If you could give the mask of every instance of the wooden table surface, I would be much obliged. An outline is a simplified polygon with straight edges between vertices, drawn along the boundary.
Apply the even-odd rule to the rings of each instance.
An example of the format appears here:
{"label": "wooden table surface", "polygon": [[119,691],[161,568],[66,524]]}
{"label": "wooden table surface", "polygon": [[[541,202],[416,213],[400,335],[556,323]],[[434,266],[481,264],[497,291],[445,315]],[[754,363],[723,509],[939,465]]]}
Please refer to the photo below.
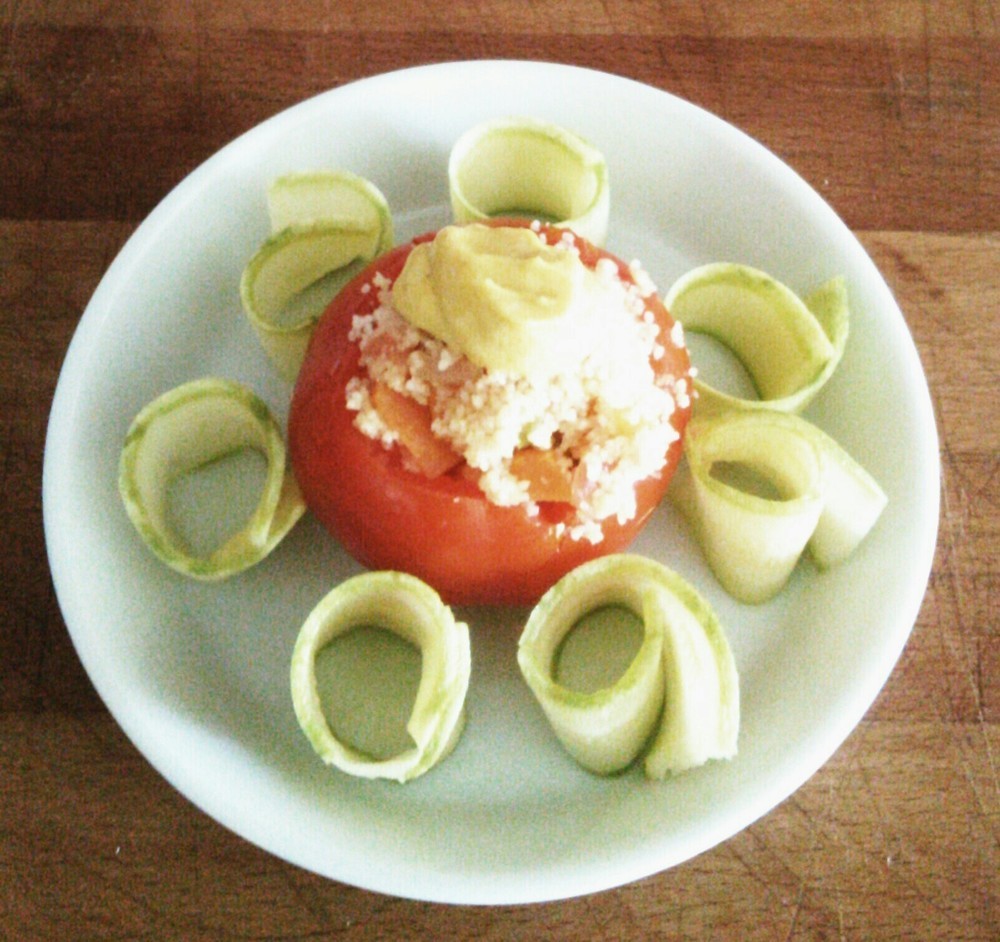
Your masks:
{"label": "wooden table surface", "polygon": [[[803,2],[707,0],[698,3],[488,0],[449,7],[410,0],[326,1],[192,0],[0,0],[0,403],[3,409],[0,601],[0,939],[453,939],[998,940],[1000,858],[998,593],[1000,306],[1000,7],[989,0]],[[683,865],[628,886],[560,903],[476,909],[406,901],[336,884],[273,858],[204,816],[154,772],[112,720],[78,661],[52,589],[43,535],[40,480],[48,411],[64,354],[90,296],[116,253],[139,222],[184,176],[232,138],[293,103],[351,80],[409,65],[469,58],[556,60],[626,75],[705,106],[766,144],[823,194],[868,249],[900,303],[922,358],[939,424],[943,483],[939,545],[926,596],[909,643],[883,691],[853,734],[803,788],[745,831]]]}

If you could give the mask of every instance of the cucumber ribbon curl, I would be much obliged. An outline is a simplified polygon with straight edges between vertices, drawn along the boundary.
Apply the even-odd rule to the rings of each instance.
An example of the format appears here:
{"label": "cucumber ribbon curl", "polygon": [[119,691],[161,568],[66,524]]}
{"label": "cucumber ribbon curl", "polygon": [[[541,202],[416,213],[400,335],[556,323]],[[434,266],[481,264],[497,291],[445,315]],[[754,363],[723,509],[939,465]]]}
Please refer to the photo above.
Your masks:
{"label": "cucumber ribbon curl", "polygon": [[880,486],[834,439],[802,417],[790,413],[762,412],[731,412],[692,419],[686,430],[685,457],[667,495],[688,519],[712,569],[723,588],[741,602],[756,604],[772,598],[786,583],[801,556],[807,551],[819,568],[826,569],[852,554],[874,525],[888,501]]}
{"label": "cucumber ribbon curl", "polygon": [[[312,611],[301,628],[293,651],[290,679],[293,704],[300,727],[322,761],[349,774],[366,778],[384,778],[405,782],[422,775],[454,750],[465,724],[465,700],[472,668],[468,625],[455,619],[451,610],[431,587],[410,574],[392,571],[369,571],[345,580],[328,593]],[[316,676],[316,660],[323,648],[351,629],[373,625],[391,631],[421,650],[421,678],[406,729],[414,745],[399,755],[379,760],[348,744],[331,729],[323,709]]]}
{"label": "cucumber ribbon curl", "polygon": [[728,348],[748,371],[760,398],[754,399],[727,394],[696,377],[696,411],[702,414],[731,410],[748,411],[770,410],[799,413],[809,404],[832,375],[843,355],[849,333],[849,312],[846,287],[843,277],[831,278],[802,299],[786,285],[761,270],[745,265],[721,262],[699,266],[680,277],[668,291],[663,301],[673,317],[681,322],[685,331],[709,335]]}
{"label": "cucumber ribbon curl", "polygon": [[[230,380],[209,377],[182,384],[156,398],[138,413],[127,432],[119,463],[119,491],[129,518],[150,550],[172,569],[201,581],[219,581],[258,563],[275,548],[306,510],[295,478],[286,463],[286,452],[280,429],[264,402],[245,386]],[[205,556],[193,553],[170,522],[169,485],[177,478],[246,448],[257,450],[267,461],[266,476],[258,503],[244,526]]]}
{"label": "cucumber ribbon curl", "polygon": [[[271,233],[247,264],[241,277],[240,294],[244,311],[270,361],[285,380],[293,382],[303,361],[310,337],[327,303],[365,264],[394,246],[393,220],[385,196],[369,180],[344,170],[289,173],[272,181],[267,192]],[[307,289],[324,279],[324,291],[319,302],[308,304]]]}
{"label": "cucumber ribbon curl", "polygon": [[508,117],[486,121],[469,129],[456,142],[450,154],[448,168],[449,188],[453,215],[457,223],[479,222],[497,216],[527,215],[565,227],[598,246],[604,245],[607,235],[610,199],[607,164],[601,153],[573,132],[553,124],[525,117]]}
{"label": "cucumber ribbon curl", "polygon": [[[724,632],[708,603],[678,574],[650,558],[625,553],[598,558],[576,568],[549,589],[532,612],[519,640],[518,663],[524,678],[565,750],[583,767],[600,775],[621,771],[644,753],[645,775],[658,779],[736,754],[739,723],[739,685],[734,659]],[[595,609],[620,604],[642,619],[644,636],[638,651],[621,677],[611,685],[587,694],[557,682],[556,665],[562,643],[580,620]]]}

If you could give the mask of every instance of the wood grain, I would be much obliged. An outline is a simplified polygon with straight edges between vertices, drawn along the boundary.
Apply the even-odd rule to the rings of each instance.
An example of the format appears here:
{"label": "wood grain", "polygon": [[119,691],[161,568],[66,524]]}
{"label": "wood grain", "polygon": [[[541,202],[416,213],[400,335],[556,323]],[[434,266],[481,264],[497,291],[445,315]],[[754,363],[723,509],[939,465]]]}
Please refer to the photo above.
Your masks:
{"label": "wood grain", "polygon": [[[448,9],[412,0],[310,3],[5,0],[0,3],[0,459],[0,585],[0,939],[465,939],[976,940],[1000,939],[1000,740],[1000,566],[1000,428],[997,389],[1000,373],[1000,19],[995,1],[700,2],[696,3],[482,0]],[[366,75],[425,62],[489,56],[555,60],[626,74],[706,107],[761,140],[814,185],[858,234],[900,302],[930,384],[941,443],[942,517],[934,569],[912,637],[878,700],[835,756],[791,798],[733,839],[671,871],[590,897],[531,907],[446,907],[393,899],[320,879],[271,857],[228,832],[176,794],[131,745],[100,703],[75,653],[52,591],[42,531],[40,476],[48,410],[63,357],[90,294],[134,227],[183,176],[239,133],[305,97]]]}

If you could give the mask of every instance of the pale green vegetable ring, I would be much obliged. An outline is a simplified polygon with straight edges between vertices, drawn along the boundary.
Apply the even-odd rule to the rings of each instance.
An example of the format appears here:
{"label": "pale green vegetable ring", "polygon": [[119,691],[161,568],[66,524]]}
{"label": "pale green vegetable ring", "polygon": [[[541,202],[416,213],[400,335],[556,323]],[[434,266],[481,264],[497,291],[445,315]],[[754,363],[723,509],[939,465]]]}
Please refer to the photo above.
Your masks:
{"label": "pale green vegetable ring", "polygon": [[530,118],[510,117],[487,121],[470,129],[461,136],[451,151],[448,168],[452,209],[456,223],[468,223],[506,215],[529,216],[568,228],[599,247],[606,241],[610,201],[607,165],[601,153],[574,133],[555,125]]}
{"label": "pale green vegetable ring", "polygon": [[[272,182],[267,193],[272,232],[244,268],[240,286],[242,306],[264,349],[280,375],[291,383],[296,377],[316,323],[330,300],[366,263],[391,248],[395,237],[387,199],[371,182],[347,171],[317,171],[285,175]],[[320,302],[295,308],[294,302],[323,278],[325,293]]]}
{"label": "pale green vegetable ring", "polygon": [[713,387],[700,377],[694,380],[698,395],[696,410],[702,414],[730,409],[749,411],[764,409],[798,413],[804,409],[829,379],[843,356],[849,329],[849,313],[846,283],[839,276],[824,283],[803,299],[767,273],[745,265],[721,262],[696,267],[675,281],[663,300],[672,316],[682,324],[685,331],[709,335],[729,349],[745,367],[759,393],[759,399],[734,396]]}
{"label": "pale green vegetable ring", "polygon": [[758,603],[773,597],[786,583],[817,524],[823,505],[822,464],[813,442],[790,429],[782,413],[733,413],[689,423],[685,438],[686,470],[682,471],[673,500],[684,499],[689,481],[693,491],[692,499],[684,504],[709,564],[724,588],[739,601]]}
{"label": "pale green vegetable ring", "polygon": [[387,251],[393,244],[393,222],[386,197],[371,181],[349,171],[338,169],[304,171],[285,174],[272,180],[267,189],[267,203],[272,233],[276,233],[289,226],[319,223],[346,224],[363,231],[379,233],[379,252]]}
{"label": "pale green vegetable ring", "polygon": [[[292,471],[286,466],[286,452],[280,429],[263,401],[241,384],[224,379],[204,378],[178,386],[149,403],[137,414],[127,433],[119,464],[119,491],[130,519],[149,548],[172,569],[203,581],[221,580],[254,565],[270,553],[306,510]],[[207,556],[195,555],[172,527],[169,510],[169,490],[171,481],[245,448],[257,450],[267,461],[266,476],[257,506],[243,527]]]}
{"label": "pale green vegetable ring", "polygon": [[[329,592],[309,615],[298,635],[291,662],[291,693],[298,722],[317,754],[326,762],[349,774],[367,778],[386,778],[404,782],[422,775],[451,752],[459,740],[464,725],[466,696],[472,667],[468,626],[458,621],[433,589],[415,577],[401,572],[372,571],[352,577]],[[323,648],[337,637],[355,628],[373,626],[391,631],[421,650],[421,677],[407,728],[413,747],[389,759],[376,759],[346,743],[332,731],[324,713],[316,676],[316,660]]]}
{"label": "pale green vegetable ring", "polygon": [[[523,677],[537,699],[560,742],[579,764],[597,774],[610,774],[629,766],[647,747],[646,774],[656,779],[700,765],[712,758],[729,758],[735,754],[739,722],[738,677],[729,645],[710,607],[680,576],[652,559],[630,554],[613,554],[587,563],[570,572],[546,593],[530,615],[519,642],[518,661]],[[559,648],[581,618],[600,607],[621,604],[642,619],[644,641],[623,675],[611,685],[588,694],[558,684],[554,675]]]}
{"label": "pale green vegetable ring", "polygon": [[763,412],[730,412],[691,420],[685,433],[685,459],[673,481],[668,496],[688,518],[707,560],[721,585],[740,602],[757,603],[771,599],[786,583],[806,547],[821,568],[832,565],[852,553],[874,525],[886,503],[885,494],[871,476],[829,436],[804,418],[789,413]]}

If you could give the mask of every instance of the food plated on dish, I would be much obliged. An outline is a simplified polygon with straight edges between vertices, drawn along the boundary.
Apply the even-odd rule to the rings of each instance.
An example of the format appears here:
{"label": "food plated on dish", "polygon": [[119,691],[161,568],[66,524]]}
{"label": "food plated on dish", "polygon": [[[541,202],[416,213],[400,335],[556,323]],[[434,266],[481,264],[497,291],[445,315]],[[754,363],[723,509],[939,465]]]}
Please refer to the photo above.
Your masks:
{"label": "food plated on dish", "polygon": [[[167,197],[117,256],[87,308],[64,364],[49,426],[43,503],[53,578],[66,621],[88,674],[119,724],[166,779],[212,817],[273,853],[336,879],[401,895],[466,902],[546,900],[600,889],[668,867],[727,838],[798,787],[841,742],[879,690],[912,625],[933,547],[936,454],[926,388],[905,324],[884,282],[859,244],[813,191],[763,148],[717,119],[665,93],[603,74],[540,64],[463,63],[395,73],[346,86],[283,113],[222,150]],[[670,567],[710,603],[739,667],[740,722],[737,757],[647,782],[642,761],[611,777],[587,772],[564,749],[519,668],[517,644],[533,605],[455,606],[454,616],[470,628],[471,671],[461,737],[447,758],[403,787],[327,770],[300,731],[289,693],[289,661],[301,628],[326,594],[366,570],[306,511],[261,561],[222,580],[204,582],[179,574],[143,547],[115,486],[119,453],[131,420],[165,392],[210,377],[236,382],[264,404],[285,431],[293,386],[271,359],[269,345],[295,364],[307,345],[281,339],[295,330],[297,303],[268,320],[287,283],[273,281],[254,320],[241,315],[240,277],[271,235],[265,196],[273,182],[293,176],[353,172],[379,184],[390,204],[394,246],[459,222],[448,203],[448,153],[468,129],[496,114],[535,114],[587,135],[605,156],[612,192],[606,223],[607,249],[623,260],[640,259],[662,292],[702,265],[738,259],[810,296],[841,274],[850,304],[850,339],[830,379],[801,415],[872,472],[890,498],[877,523],[848,560],[820,572],[810,548],[771,601],[748,604],[722,589],[677,501],[698,427],[716,416],[693,414],[684,433],[687,457],[627,553]],[[196,535],[225,521],[232,536],[255,511],[251,501],[278,472],[257,455],[245,477],[241,462],[218,461],[176,481],[170,507]],[[642,624],[625,615],[626,658],[578,656],[586,632],[576,629],[561,647],[560,671],[598,662],[618,666],[602,685],[620,677],[642,643]],[[398,671],[367,653],[339,680],[377,694]],[[701,385],[720,378],[697,332],[684,332]],[[332,273],[309,317],[320,316],[340,275]],[[586,205],[539,214],[549,223],[588,211]],[[323,656],[317,664],[323,694],[329,681]],[[712,431],[701,452],[712,456],[719,440]],[[185,500],[206,482],[209,500]],[[260,526],[261,546],[281,528]],[[438,109],[441,88],[449,88],[449,109]],[[817,444],[792,448],[808,457]],[[567,675],[569,687],[593,689]]]}
{"label": "food plated on dish", "polygon": [[[831,439],[797,415],[822,388],[844,353],[850,314],[841,281],[830,282],[805,301],[764,272],[730,262],[703,267],[680,278],[666,298],[685,320],[674,320],[646,271],[583,238],[572,226],[604,235],[609,182],[603,156],[570,130],[531,119],[508,118],[474,127],[457,142],[447,168],[456,222],[393,247],[390,204],[375,184],[343,168],[281,177],[267,190],[272,234],[247,265],[240,287],[244,308],[274,366],[294,384],[288,421],[288,466],[271,415],[251,392],[213,379],[196,380],[159,397],[135,418],[122,451],[118,481],[126,510],[146,544],[168,565],[197,579],[219,580],[263,560],[308,509],[369,573],[333,587],[303,626],[293,657],[292,695],[300,725],[323,760],[350,774],[410,781],[451,753],[462,730],[471,659],[468,625],[455,619],[449,605],[535,605],[520,638],[518,665],[564,746],[585,769],[601,774],[618,773],[643,754],[647,776],[661,778],[738,752],[739,680],[726,633],[699,592],[663,564],[624,554],[662,499],[680,463],[691,411],[699,411],[679,500],[721,585],[744,602],[765,602],[779,592],[807,546],[821,567],[846,559],[876,522],[887,499],[878,484]],[[326,718],[315,669],[323,650],[353,629],[384,627],[421,650],[421,682],[407,727],[413,745],[390,759],[365,754]],[[248,446],[263,451],[272,472],[250,523],[204,559],[191,555],[169,525],[168,494],[172,480]],[[643,641],[620,677],[587,692],[559,679],[562,647],[584,617],[615,608],[642,625]],[[752,372],[761,397],[736,399],[697,381],[684,340],[684,323],[727,342]],[[331,297],[321,316],[302,311],[282,322],[286,309],[324,278]],[[581,219],[541,219],[579,206]]]}

